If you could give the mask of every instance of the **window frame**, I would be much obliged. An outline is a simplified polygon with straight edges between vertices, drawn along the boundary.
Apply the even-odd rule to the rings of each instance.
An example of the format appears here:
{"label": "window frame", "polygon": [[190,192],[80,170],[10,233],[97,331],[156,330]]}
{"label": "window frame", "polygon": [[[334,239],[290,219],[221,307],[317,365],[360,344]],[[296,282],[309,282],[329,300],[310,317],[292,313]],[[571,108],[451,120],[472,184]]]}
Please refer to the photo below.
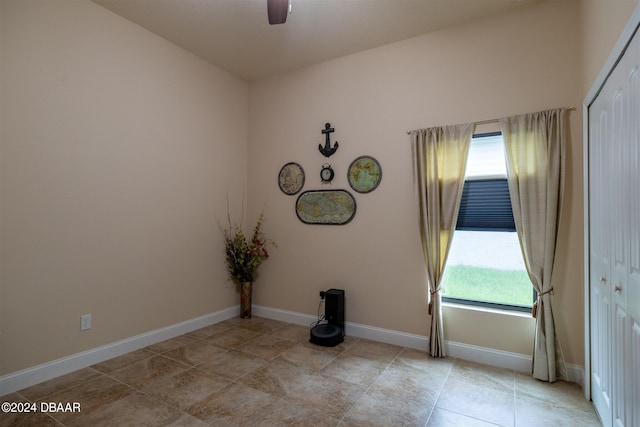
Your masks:
{"label": "window frame", "polygon": [[[532,299],[531,306],[485,301],[475,300],[467,298],[455,297],[447,297],[443,292],[442,299],[443,303],[448,303],[464,305],[485,308],[507,311],[524,312],[530,312],[538,294],[532,284]],[[502,132],[496,132],[482,133],[472,135],[472,141],[477,138],[502,136]],[[483,179],[496,179],[496,176],[491,176],[486,178],[478,177],[465,178],[465,182]],[[506,232],[515,232],[497,228],[495,229],[486,229],[483,231]],[[458,230],[458,224],[454,230]],[[460,219],[456,219],[457,223]]]}
{"label": "window frame", "polygon": [[[457,304],[461,305],[493,309],[507,311],[530,313],[532,309],[532,306],[528,306],[484,301],[474,300],[457,297],[448,297],[443,294],[441,300],[445,303]],[[538,295],[532,285],[533,292],[532,305]]]}

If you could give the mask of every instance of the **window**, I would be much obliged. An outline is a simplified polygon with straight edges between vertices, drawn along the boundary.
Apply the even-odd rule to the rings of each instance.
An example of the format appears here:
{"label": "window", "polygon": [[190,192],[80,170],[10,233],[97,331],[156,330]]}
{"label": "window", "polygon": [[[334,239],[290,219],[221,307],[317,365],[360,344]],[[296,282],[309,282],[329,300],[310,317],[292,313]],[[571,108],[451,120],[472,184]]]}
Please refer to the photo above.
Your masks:
{"label": "window", "polygon": [[465,177],[465,181],[457,223],[444,274],[442,284],[444,301],[514,310],[530,311],[534,298],[534,290],[525,268],[514,223],[507,182],[503,139],[500,133],[474,135],[471,143]]}

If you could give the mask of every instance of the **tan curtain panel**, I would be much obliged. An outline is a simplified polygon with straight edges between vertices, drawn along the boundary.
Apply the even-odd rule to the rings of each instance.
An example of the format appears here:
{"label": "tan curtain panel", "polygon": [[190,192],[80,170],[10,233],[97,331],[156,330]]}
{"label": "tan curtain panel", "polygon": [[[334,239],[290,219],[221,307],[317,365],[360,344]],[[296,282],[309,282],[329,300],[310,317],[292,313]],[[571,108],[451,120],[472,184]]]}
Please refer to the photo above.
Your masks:
{"label": "tan curtain panel", "polygon": [[538,294],[533,311],[536,321],[532,369],[533,376],[538,379],[551,382],[567,378],[564,359],[556,333],[552,305],[553,286],[552,277],[559,221],[563,198],[565,151],[567,135],[567,109],[559,109],[504,118],[499,121],[505,144],[509,189],[515,223],[527,272]]}
{"label": "tan curtain panel", "polygon": [[473,123],[416,130],[410,132],[412,152],[415,199],[418,206],[418,219],[424,259],[426,265],[429,296],[429,312],[431,316],[430,339],[430,354],[434,357],[445,357],[443,322],[442,318],[440,285],[449,248],[455,227],[462,193],[467,157],[474,127]]}

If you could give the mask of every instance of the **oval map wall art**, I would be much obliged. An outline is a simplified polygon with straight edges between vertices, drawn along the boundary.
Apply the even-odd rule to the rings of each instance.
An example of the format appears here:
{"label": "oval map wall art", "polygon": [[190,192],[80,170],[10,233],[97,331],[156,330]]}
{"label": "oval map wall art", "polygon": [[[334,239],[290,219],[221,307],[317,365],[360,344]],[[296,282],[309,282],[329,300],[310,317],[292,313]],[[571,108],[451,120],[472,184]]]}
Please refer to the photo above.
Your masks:
{"label": "oval map wall art", "polygon": [[344,190],[315,190],[303,192],[298,198],[296,202],[296,213],[298,217],[303,223],[308,224],[343,225],[351,221],[355,214],[356,210],[356,201],[350,193]]}
{"label": "oval map wall art", "polygon": [[372,191],[380,184],[382,173],[380,165],[376,159],[370,156],[365,155],[357,158],[352,162],[348,169],[348,180],[352,189],[360,193],[367,193]]}
{"label": "oval map wall art", "polygon": [[279,173],[278,182],[280,188],[282,192],[288,195],[295,195],[301,190],[304,185],[305,179],[304,171],[300,165],[294,162],[289,162],[282,167]]}

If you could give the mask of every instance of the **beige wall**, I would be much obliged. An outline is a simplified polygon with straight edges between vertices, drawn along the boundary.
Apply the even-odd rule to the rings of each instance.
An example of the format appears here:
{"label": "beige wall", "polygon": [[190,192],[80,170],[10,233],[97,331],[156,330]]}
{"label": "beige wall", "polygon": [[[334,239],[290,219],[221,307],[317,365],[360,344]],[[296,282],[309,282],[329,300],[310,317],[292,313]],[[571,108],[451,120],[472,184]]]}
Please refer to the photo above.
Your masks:
{"label": "beige wall", "polygon": [[583,79],[583,97],[587,94],[601,70],[611,51],[621,34],[635,7],[640,3],[636,0],[582,0],[580,14],[581,28],[581,67]]}
{"label": "beige wall", "polygon": [[[424,270],[417,237],[407,130],[435,125],[488,119],[560,106],[579,106],[636,3],[623,0],[545,3],[255,82],[250,86],[92,3],[84,1],[1,1],[0,6],[0,237],[0,375],[8,373],[235,305],[238,295],[226,279],[215,216],[225,216],[227,191],[236,217],[246,188],[251,221],[264,208],[267,216],[266,231],[279,243],[271,258],[261,269],[254,295],[256,304],[315,315],[318,290],[339,286],[347,291],[347,321],[427,336],[428,332]],[[582,158],[581,109],[571,114],[572,141],[569,150],[566,208],[562,220],[555,302],[560,339],[568,362],[583,365],[582,256]],[[359,207],[354,221],[344,226],[304,226],[294,215],[295,198],[279,192],[276,181],[279,168],[288,161],[298,161],[308,174],[305,189],[349,188],[345,176],[348,164],[359,154],[373,155],[382,163],[383,181],[372,194],[354,194]],[[530,355],[533,322],[530,318],[448,307],[444,310],[448,340]],[[318,154],[322,126],[330,120],[341,147],[329,160]],[[322,163],[332,163],[337,175],[332,186],[321,186],[318,176]],[[79,333],[79,316],[93,313],[93,329]]]}
{"label": "beige wall", "polygon": [[[250,87],[249,198],[253,218],[264,205],[267,217],[266,229],[279,245],[271,260],[262,268],[255,290],[255,302],[265,306],[315,315],[319,290],[336,287],[345,288],[347,321],[428,336],[424,264],[421,256],[413,194],[408,130],[436,125],[482,120],[562,106],[580,107],[578,3],[554,2],[530,6],[507,14],[441,31],[252,83]],[[581,115],[579,110],[571,114],[572,141],[569,149],[566,208],[562,217],[561,240],[555,277],[558,331],[568,363],[583,364],[582,256]],[[356,194],[357,212],[353,222],[343,226],[314,226],[302,224],[295,215],[295,196],[286,196],[277,187],[277,173],[284,163],[297,160],[305,169],[307,178],[304,190],[326,188],[349,189],[345,173],[351,160],[364,153],[378,158],[384,174],[380,186],[370,194]],[[448,340],[523,354],[531,354],[533,325],[531,318],[449,307],[445,308],[445,335]],[[333,124],[340,148],[330,160],[323,157],[316,148],[324,140],[320,132],[325,122]],[[337,175],[332,185],[321,185],[318,176],[322,163],[331,163]]]}
{"label": "beige wall", "polygon": [[[225,217],[227,190],[235,207],[240,205],[245,184],[248,131],[248,85],[89,1],[1,1],[1,111],[2,125],[0,155],[1,213],[0,375],[5,374],[236,305],[237,296],[226,275],[215,216]],[[93,329],[79,332],[80,314],[93,314]]]}

